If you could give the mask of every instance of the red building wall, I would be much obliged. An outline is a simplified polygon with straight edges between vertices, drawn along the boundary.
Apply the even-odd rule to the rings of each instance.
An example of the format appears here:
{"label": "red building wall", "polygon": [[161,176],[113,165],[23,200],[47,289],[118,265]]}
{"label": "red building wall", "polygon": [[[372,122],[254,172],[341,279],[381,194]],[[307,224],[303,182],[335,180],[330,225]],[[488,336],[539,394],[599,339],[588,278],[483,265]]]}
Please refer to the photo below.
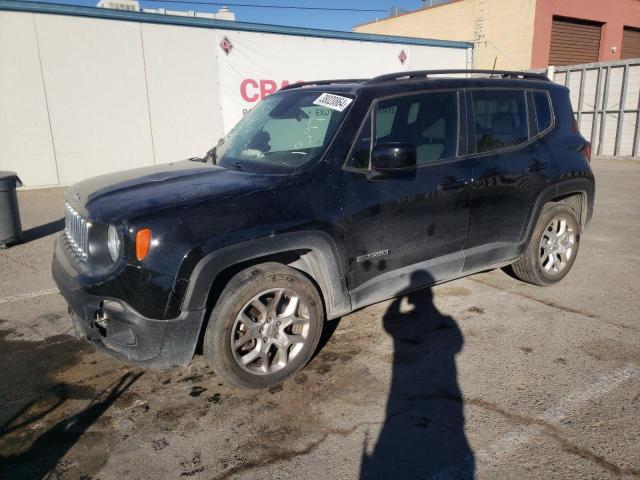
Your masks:
{"label": "red building wall", "polygon": [[[603,23],[599,59],[601,61],[619,60],[621,51],[623,31],[624,26],[640,28],[640,0],[537,0],[536,5],[536,10],[534,22],[534,34],[532,50],[532,68],[543,68],[548,66],[551,34],[552,19],[554,15],[586,20],[590,20]],[[616,47],[616,52],[612,51],[612,47]]]}

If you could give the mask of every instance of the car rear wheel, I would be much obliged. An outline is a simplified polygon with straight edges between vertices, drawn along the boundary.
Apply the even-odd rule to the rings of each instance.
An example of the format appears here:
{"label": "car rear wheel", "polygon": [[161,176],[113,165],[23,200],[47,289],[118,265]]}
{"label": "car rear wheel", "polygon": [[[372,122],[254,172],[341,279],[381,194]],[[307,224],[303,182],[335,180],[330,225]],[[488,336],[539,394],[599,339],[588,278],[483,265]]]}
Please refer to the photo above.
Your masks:
{"label": "car rear wheel", "polygon": [[574,262],[578,251],[580,236],[578,220],[574,210],[563,204],[550,204],[543,209],[527,249],[519,259],[510,266],[517,277],[526,282],[542,286],[554,284],[566,276]]}
{"label": "car rear wheel", "polygon": [[313,283],[301,272],[277,263],[266,263],[245,269],[234,276],[225,288],[212,312],[205,334],[203,353],[210,366],[230,384],[243,388],[266,388],[280,383],[303,368],[311,358],[316,348],[321,334],[324,317],[322,303],[318,292]]}

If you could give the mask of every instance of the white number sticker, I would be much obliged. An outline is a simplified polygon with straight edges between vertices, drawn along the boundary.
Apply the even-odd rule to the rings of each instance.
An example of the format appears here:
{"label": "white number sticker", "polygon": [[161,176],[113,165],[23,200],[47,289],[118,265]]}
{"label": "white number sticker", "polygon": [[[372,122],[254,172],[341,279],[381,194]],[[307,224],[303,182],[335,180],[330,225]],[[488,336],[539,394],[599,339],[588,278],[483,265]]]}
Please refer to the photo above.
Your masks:
{"label": "white number sticker", "polygon": [[324,93],[314,101],[313,104],[326,107],[341,112],[351,103],[353,99],[333,94],[328,93]]}

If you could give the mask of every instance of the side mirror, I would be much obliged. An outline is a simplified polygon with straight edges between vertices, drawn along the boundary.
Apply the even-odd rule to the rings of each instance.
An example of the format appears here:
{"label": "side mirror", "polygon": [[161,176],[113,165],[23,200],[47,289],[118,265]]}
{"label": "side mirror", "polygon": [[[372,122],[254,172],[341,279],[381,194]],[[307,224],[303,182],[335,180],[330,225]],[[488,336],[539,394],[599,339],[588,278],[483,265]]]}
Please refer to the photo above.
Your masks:
{"label": "side mirror", "polygon": [[392,143],[385,143],[377,145],[373,148],[371,159],[372,173],[374,178],[394,176],[404,176],[413,174],[416,170],[416,149],[414,145],[407,143],[396,142]]}

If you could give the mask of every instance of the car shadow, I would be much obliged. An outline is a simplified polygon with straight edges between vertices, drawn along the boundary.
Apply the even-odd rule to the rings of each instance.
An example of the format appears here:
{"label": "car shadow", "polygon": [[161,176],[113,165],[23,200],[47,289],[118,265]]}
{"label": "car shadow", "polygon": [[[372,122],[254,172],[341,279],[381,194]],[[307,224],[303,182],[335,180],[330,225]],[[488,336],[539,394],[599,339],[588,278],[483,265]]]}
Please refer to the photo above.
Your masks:
{"label": "car shadow", "polygon": [[[393,339],[392,379],[386,410],[386,417],[374,447],[370,450],[369,437],[365,441],[360,473],[360,479],[417,478],[430,478],[439,474],[446,477],[469,479],[474,477],[475,463],[473,453],[465,435],[464,426],[463,398],[458,384],[455,357],[463,345],[463,336],[454,318],[440,313],[433,303],[433,295],[430,287],[406,294],[394,300],[384,315],[383,326]],[[422,271],[412,274],[411,286],[429,284],[431,277],[427,272]]]}
{"label": "car shadow", "polygon": [[63,218],[57,220],[25,230],[23,233],[23,237],[22,242],[25,243],[33,241],[61,231],[63,230],[65,223]]}

